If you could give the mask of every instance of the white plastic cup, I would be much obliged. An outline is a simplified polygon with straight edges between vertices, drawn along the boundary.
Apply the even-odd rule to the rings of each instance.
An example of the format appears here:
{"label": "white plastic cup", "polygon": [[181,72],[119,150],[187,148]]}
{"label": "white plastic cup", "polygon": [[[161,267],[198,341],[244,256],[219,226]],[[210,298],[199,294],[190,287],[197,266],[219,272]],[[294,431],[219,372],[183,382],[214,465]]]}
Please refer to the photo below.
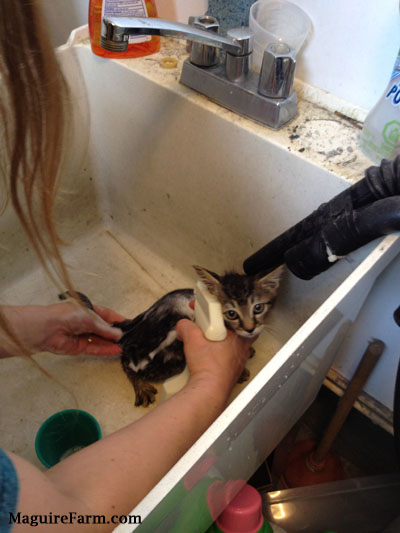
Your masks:
{"label": "white plastic cup", "polygon": [[254,31],[253,52],[253,67],[258,71],[261,67],[263,54],[267,46],[271,43],[284,43],[290,46],[297,53],[304,43],[312,28],[312,22],[306,13],[298,6],[290,2],[283,0],[258,0],[251,6],[249,16],[249,26]]}

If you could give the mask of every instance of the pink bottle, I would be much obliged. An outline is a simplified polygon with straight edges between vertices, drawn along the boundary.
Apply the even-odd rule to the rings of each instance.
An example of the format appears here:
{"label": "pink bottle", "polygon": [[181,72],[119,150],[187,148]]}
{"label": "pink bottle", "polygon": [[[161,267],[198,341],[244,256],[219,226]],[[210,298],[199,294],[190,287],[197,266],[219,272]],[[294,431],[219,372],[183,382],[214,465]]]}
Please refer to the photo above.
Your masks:
{"label": "pink bottle", "polygon": [[251,486],[246,484],[220,515],[208,531],[208,533],[273,533],[273,529],[264,519],[262,512],[262,498],[258,491]]}

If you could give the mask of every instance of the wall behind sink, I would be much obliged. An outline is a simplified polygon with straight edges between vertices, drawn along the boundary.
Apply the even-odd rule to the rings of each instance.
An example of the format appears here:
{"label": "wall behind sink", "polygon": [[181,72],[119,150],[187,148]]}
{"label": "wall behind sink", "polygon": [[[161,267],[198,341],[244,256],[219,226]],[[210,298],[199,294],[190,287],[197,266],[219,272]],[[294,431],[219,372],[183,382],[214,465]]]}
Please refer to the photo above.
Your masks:
{"label": "wall behind sink", "polygon": [[[313,21],[314,31],[308,42],[298,56],[297,77],[310,84],[321,88],[363,108],[370,109],[382,94],[389,79],[399,45],[400,25],[398,0],[337,0],[330,2],[311,0],[290,0],[305,10]],[[48,18],[51,23],[53,43],[57,46],[65,43],[71,30],[76,27],[87,23],[88,0],[39,0],[43,3]],[[205,12],[208,4],[208,0],[156,0],[160,17],[174,19],[185,23],[190,14],[201,14]]]}

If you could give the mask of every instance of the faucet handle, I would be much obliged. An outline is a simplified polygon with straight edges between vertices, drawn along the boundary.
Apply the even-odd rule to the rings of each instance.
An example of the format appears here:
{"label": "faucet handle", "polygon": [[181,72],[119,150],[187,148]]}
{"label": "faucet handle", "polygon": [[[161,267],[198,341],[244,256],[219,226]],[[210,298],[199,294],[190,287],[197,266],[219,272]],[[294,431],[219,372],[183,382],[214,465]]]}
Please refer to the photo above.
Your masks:
{"label": "faucet handle", "polygon": [[259,79],[258,92],[264,96],[271,98],[287,98],[292,92],[295,69],[296,64],[295,55],[295,50],[284,43],[270,43],[267,47],[264,53]]}

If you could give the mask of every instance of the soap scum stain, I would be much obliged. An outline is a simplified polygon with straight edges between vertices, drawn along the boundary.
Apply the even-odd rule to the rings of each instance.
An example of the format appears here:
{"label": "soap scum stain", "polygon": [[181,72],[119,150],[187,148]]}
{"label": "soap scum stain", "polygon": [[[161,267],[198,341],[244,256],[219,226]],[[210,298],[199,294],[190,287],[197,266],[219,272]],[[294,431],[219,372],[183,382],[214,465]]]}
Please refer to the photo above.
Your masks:
{"label": "soap scum stain", "polygon": [[[334,116],[327,114],[325,109],[315,106],[315,112],[323,116],[312,118],[306,118],[303,123],[295,125],[288,130],[290,143],[288,150],[296,149],[300,153],[306,152],[326,167],[326,164],[333,163],[339,168],[352,167],[358,160],[358,156],[356,151],[353,147],[357,146],[358,135],[360,126],[360,122],[346,116],[339,112],[335,112]],[[341,145],[332,145],[339,140],[341,141]],[[330,164],[328,169],[334,172],[334,168]]]}
{"label": "soap scum stain", "polygon": [[362,127],[361,122],[339,111],[329,110],[322,106],[305,98],[300,98],[299,103],[299,114],[304,120],[297,119],[296,123],[289,126],[287,130],[290,143],[288,150],[302,153],[306,152],[307,158],[329,170],[335,172],[352,181],[358,181],[363,171],[363,158],[357,150],[359,132]]}

